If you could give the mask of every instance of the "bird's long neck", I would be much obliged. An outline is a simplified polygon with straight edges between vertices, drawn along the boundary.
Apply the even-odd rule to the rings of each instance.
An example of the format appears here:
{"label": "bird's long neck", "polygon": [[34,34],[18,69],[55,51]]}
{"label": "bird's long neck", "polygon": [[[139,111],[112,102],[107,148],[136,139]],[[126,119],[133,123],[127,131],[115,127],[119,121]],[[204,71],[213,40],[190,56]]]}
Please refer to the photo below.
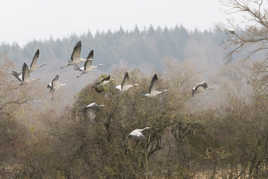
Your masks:
{"label": "bird's long neck", "polygon": [[123,87],[126,81],[127,79],[128,81],[128,76],[125,75],[121,83],[121,90],[123,90]]}
{"label": "bird's long neck", "polygon": [[146,127],[142,129],[140,130],[143,131],[148,129],[150,128]]}

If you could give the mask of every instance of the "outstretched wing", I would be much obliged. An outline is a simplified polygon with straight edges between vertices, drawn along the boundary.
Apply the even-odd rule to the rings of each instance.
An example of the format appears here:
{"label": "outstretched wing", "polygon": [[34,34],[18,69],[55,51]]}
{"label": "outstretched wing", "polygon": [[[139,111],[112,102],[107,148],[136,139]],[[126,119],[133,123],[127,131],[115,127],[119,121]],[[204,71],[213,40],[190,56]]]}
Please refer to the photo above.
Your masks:
{"label": "outstretched wing", "polygon": [[89,67],[90,69],[90,65],[91,66],[93,61],[91,60],[93,59],[88,59],[88,57],[84,64],[84,68],[85,72]]}
{"label": "outstretched wing", "polygon": [[203,87],[204,89],[208,88],[208,86],[206,82],[204,81],[197,84],[197,85],[193,87],[192,91],[192,95],[193,97],[196,91],[197,91],[199,87]]}
{"label": "outstretched wing", "polygon": [[25,63],[24,62],[22,69],[22,81],[24,81],[30,77],[30,71],[27,64]]}
{"label": "outstretched wing", "polygon": [[17,73],[16,71],[12,71],[12,74],[17,80],[22,81],[22,79],[20,77],[21,73]]}
{"label": "outstretched wing", "polygon": [[200,82],[202,83],[198,83],[195,87],[195,88],[197,91],[199,87],[203,87],[205,90],[207,88],[207,84],[204,82]]}
{"label": "outstretched wing", "polygon": [[151,81],[149,88],[149,93],[151,93],[153,87],[156,80],[158,80],[157,74],[154,74],[154,75]]}
{"label": "outstretched wing", "polygon": [[128,81],[129,79],[128,71],[127,73],[126,71],[123,79],[121,83],[121,91],[123,88],[123,86],[127,79]]}
{"label": "outstretched wing", "polygon": [[53,90],[57,85],[57,83],[59,79],[59,75],[57,74],[53,79],[51,83],[52,87]]}
{"label": "outstretched wing", "polygon": [[78,41],[73,49],[73,51],[71,57],[71,61],[75,62],[73,61],[79,61],[81,52],[81,44],[82,46],[81,41]]}
{"label": "outstretched wing", "polygon": [[87,61],[89,59],[93,59],[94,57],[94,50],[91,50],[88,55],[87,57]]}
{"label": "outstretched wing", "polygon": [[39,49],[37,49],[31,63],[30,67],[30,71],[32,71],[36,69],[37,68],[37,64],[36,66],[37,63],[37,59],[38,60],[40,52]]}

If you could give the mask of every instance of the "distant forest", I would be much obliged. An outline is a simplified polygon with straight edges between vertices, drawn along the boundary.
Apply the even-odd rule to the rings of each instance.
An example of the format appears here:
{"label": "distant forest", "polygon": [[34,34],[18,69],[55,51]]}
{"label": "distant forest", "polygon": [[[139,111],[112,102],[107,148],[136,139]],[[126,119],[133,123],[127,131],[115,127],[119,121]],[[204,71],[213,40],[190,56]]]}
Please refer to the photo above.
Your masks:
{"label": "distant forest", "polygon": [[98,32],[94,35],[90,32],[84,34],[80,36],[74,35],[61,39],[52,39],[44,41],[33,41],[21,47],[17,44],[0,44],[0,56],[6,56],[12,60],[17,62],[17,64],[21,64],[25,61],[31,59],[36,49],[39,48],[41,52],[40,55],[40,60],[47,63],[53,61],[57,63],[65,63],[70,57],[73,47],[78,40],[82,40],[82,55],[86,56],[90,49],[95,49],[95,57],[99,63],[105,64],[111,68],[111,65],[123,62],[131,66],[150,65],[157,69],[161,69],[164,63],[164,59],[168,58],[172,59],[181,60],[191,58],[205,58],[210,61],[214,61],[215,57],[222,58],[223,54],[223,46],[225,37],[225,33],[217,30],[211,31],[200,31],[196,30],[192,31],[188,31],[184,26],[177,26],[173,28],[153,28],[152,26],[144,30],[141,30],[137,27],[131,31],[127,31],[121,28],[120,30],[113,32],[109,31],[105,32]]}

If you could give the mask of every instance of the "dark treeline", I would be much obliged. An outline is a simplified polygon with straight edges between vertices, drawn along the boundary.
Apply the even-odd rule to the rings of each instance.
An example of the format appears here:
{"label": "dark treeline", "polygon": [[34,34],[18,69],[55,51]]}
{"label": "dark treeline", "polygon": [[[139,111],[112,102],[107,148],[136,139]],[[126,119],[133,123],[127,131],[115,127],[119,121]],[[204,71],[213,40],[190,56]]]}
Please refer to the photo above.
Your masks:
{"label": "dark treeline", "polygon": [[137,26],[133,31],[128,31],[121,29],[114,32],[109,31],[105,32],[98,32],[94,35],[90,32],[84,34],[80,36],[76,35],[61,39],[52,39],[44,41],[33,41],[22,47],[17,44],[8,45],[3,43],[0,47],[0,54],[4,55],[17,62],[21,63],[32,58],[34,51],[39,47],[41,51],[41,60],[45,62],[55,61],[65,63],[70,57],[71,51],[78,40],[82,40],[82,55],[86,56],[90,49],[95,49],[95,55],[98,62],[109,65],[116,64],[123,61],[132,66],[137,66],[147,64],[149,64],[153,67],[159,69],[163,66],[163,59],[170,58],[180,60],[191,57],[195,54],[194,48],[207,47],[211,54],[211,57],[219,56],[219,52],[217,48],[222,46],[225,35],[223,32],[217,30],[213,31],[200,31],[196,30],[191,32],[184,28],[183,26],[171,28],[154,28],[152,26],[144,30],[140,30]]}

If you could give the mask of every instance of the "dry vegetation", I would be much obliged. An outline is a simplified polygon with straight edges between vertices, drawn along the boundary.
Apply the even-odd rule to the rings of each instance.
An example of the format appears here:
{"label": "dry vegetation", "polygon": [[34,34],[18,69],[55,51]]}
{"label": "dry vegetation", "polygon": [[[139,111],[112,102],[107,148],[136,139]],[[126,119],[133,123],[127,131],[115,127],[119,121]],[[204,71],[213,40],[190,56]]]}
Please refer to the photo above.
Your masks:
{"label": "dry vegetation", "polygon": [[[75,101],[71,107],[66,107],[64,111],[58,112],[61,101],[60,97],[52,101],[46,100],[48,94],[38,82],[33,85],[19,86],[12,78],[10,72],[13,66],[8,60],[1,59],[0,74],[0,178],[23,178],[32,179],[51,178],[62,179],[95,178],[222,178],[230,179],[241,178],[268,178],[267,168],[268,164],[268,79],[267,60],[245,61],[227,64],[209,74],[209,89],[198,93],[195,97],[191,97],[191,89],[204,73],[199,71],[188,61],[179,63],[172,60],[166,60],[166,73],[160,75],[158,88],[169,88],[169,93],[153,98],[147,98],[142,95],[146,93],[151,76],[147,76],[138,70],[129,71],[131,81],[139,83],[139,87],[135,87],[124,93],[120,93],[113,87],[119,83],[126,69],[118,69],[111,74],[115,81],[104,87],[104,92],[98,93],[92,88],[92,84],[88,84],[77,96]],[[232,6],[243,12],[247,12],[263,27],[246,29],[244,34],[240,32],[231,32],[231,41],[238,46],[230,55],[248,44],[252,44],[254,33],[259,36],[265,36],[268,28],[267,13],[260,8],[262,3],[255,9],[246,8],[247,2],[234,0]],[[146,126],[153,127],[145,132],[146,139],[138,141],[133,140],[127,137],[132,130],[138,128],[142,128]],[[84,110],[85,106],[93,101],[106,106],[97,112],[95,116]],[[255,39],[254,43],[266,43],[267,38]]]}
{"label": "dry vegetation", "polygon": [[[192,99],[190,88],[198,79],[199,75],[189,69],[190,65],[169,60],[167,64],[167,73],[160,75],[159,88],[169,88],[168,94],[149,99],[143,96],[147,89],[150,78],[135,69],[130,72],[131,81],[139,83],[140,87],[135,87],[124,93],[119,93],[113,86],[119,83],[126,69],[121,69],[111,74],[115,81],[105,87],[104,93],[97,93],[90,84],[79,93],[73,106],[67,107],[63,113],[58,113],[55,106],[60,105],[56,100],[48,102],[42,98],[47,94],[40,89],[39,84],[32,86],[19,86],[9,73],[12,65],[7,63],[1,65],[1,87],[0,116],[1,144],[0,151],[1,159],[0,174],[1,178],[62,178],[66,179],[77,178],[226,178],[267,178],[268,136],[268,125],[267,74],[261,62],[232,64],[222,67],[214,78],[222,80],[215,89],[202,91]],[[146,140],[136,141],[126,137],[133,129],[146,127],[151,125],[152,129],[145,132]],[[89,103],[95,101],[106,106],[102,110],[96,111],[96,118],[82,108]],[[38,100],[43,105],[43,109],[38,111]],[[215,108],[205,107],[200,110],[200,106],[205,106],[210,103]],[[224,102],[215,100],[215,96],[221,96]],[[243,96],[237,89],[248,91]]]}

